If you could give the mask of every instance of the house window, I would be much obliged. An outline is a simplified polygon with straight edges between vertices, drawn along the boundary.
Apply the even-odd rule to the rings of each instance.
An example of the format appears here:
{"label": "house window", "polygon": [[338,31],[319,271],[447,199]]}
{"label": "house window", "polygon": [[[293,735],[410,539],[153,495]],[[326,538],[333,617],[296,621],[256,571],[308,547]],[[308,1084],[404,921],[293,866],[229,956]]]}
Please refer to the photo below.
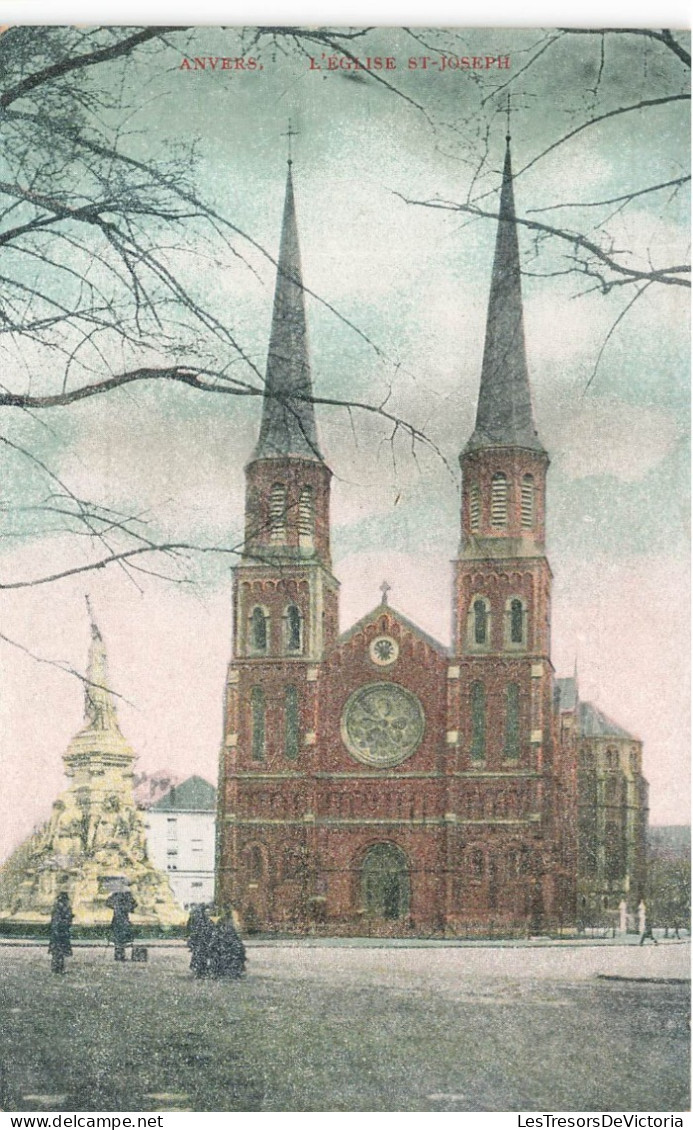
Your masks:
{"label": "house window", "polygon": [[524,529],[531,529],[534,524],[534,481],[532,475],[525,475],[522,481],[521,490],[521,527]]}
{"label": "house window", "polygon": [[296,686],[286,686],[285,691],[285,755],[288,759],[295,760],[299,753],[299,711],[298,692]]}
{"label": "house window", "polygon": [[502,473],[497,473],[492,477],[491,492],[491,526],[494,528],[502,528],[507,525],[508,515],[508,483],[506,475]]}
{"label": "house window", "polygon": [[262,607],[256,606],[252,611],[250,621],[250,637],[251,649],[253,653],[263,654],[267,652],[268,638],[268,614]]}
{"label": "house window", "polygon": [[474,531],[479,530],[481,519],[481,502],[480,489],[478,483],[473,483],[470,489],[470,529]]}
{"label": "house window", "polygon": [[256,686],[251,689],[251,755],[253,760],[258,761],[264,760],[265,754],[265,701],[263,689]]}
{"label": "house window", "polygon": [[506,691],[506,720],[504,754],[505,758],[517,758],[519,754],[520,737],[519,718],[519,686],[513,683],[508,685]]}
{"label": "house window", "polygon": [[472,683],[471,696],[472,734],[471,749],[471,756],[475,759],[485,759],[485,728],[486,714],[485,691],[483,684],[479,682]]}
{"label": "house window", "polygon": [[300,653],[302,650],[302,618],[300,610],[297,606],[292,604],[286,610],[284,619],[286,651],[292,653]]}
{"label": "house window", "polygon": [[314,499],[313,490],[309,485],[302,488],[299,496],[298,519],[299,544],[309,546],[313,545],[314,533]]}
{"label": "house window", "polygon": [[274,484],[271,489],[270,494],[269,514],[270,540],[271,544],[284,544],[286,540],[286,488],[281,484]]}

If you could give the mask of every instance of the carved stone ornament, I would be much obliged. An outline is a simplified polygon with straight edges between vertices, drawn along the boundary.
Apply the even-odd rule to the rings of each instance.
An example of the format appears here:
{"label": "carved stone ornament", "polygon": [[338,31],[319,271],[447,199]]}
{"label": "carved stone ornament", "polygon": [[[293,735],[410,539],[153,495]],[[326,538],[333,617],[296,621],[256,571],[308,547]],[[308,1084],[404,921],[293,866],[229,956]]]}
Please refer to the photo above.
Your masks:
{"label": "carved stone ornament", "polygon": [[376,637],[370,642],[369,649],[369,656],[372,662],[379,666],[388,666],[394,663],[397,659],[399,655],[399,645],[397,641],[391,637],[386,635],[381,635]]}

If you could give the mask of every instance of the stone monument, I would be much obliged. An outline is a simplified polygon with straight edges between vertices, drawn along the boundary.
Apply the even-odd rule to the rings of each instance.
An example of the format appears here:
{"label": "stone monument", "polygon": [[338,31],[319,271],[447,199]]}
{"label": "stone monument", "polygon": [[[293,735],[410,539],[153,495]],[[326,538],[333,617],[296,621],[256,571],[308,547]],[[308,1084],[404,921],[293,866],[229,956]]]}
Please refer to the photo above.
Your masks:
{"label": "stone monument", "polygon": [[121,733],[109,677],[104,642],[87,600],[91,624],[91,640],[85,690],[85,724],[70,742],[63,758],[69,787],[54,802],[50,820],[19,847],[0,872],[0,923],[47,923],[56,894],[64,890],[69,894],[75,925],[96,926],[109,924],[112,912],[106,901],[114,891],[129,889],[138,905],[131,918],[135,925],[150,927],[178,925],[184,920],[184,913],[176,904],[166,875],[155,868],[148,858],[143,818],[136,806],[133,791],[134,752]]}

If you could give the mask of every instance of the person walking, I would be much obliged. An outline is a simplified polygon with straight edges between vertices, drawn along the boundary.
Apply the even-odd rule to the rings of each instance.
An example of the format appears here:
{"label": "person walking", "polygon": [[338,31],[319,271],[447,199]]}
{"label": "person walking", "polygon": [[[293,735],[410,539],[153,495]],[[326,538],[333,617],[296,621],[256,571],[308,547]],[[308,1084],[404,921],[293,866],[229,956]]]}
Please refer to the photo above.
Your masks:
{"label": "person walking", "polygon": [[125,950],[127,945],[131,945],[134,939],[134,932],[129,915],[136,909],[137,904],[129,889],[113,892],[105,903],[114,911],[110,927],[110,934],[114,944],[114,961],[125,961]]}
{"label": "person walking", "polygon": [[194,904],[191,909],[187,925],[187,932],[188,936],[187,945],[191,952],[190,968],[196,978],[204,977],[209,973],[210,951],[213,933],[215,928],[209,919],[206,906],[202,904]]}
{"label": "person walking", "polygon": [[73,916],[67,892],[60,892],[57,897],[52,909],[49,931],[49,951],[51,955],[51,969],[53,973],[61,974],[65,973],[65,956],[72,956],[71,939],[71,925]]}
{"label": "person walking", "polygon": [[646,940],[650,940],[656,945],[658,945],[657,939],[654,937],[653,932],[652,926],[648,921],[645,925],[639,944],[642,946]]}

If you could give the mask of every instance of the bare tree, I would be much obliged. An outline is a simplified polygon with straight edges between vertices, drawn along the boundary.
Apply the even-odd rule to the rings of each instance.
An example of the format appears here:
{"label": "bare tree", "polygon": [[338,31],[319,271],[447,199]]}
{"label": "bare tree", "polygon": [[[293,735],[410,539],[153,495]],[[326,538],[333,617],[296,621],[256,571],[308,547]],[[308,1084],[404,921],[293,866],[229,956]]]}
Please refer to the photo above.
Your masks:
{"label": "bare tree", "polygon": [[[263,394],[263,373],[243,340],[242,327],[211,309],[194,273],[181,270],[181,261],[212,241],[253,270],[253,253],[275,262],[251,235],[208,203],[200,189],[195,145],[139,157],[131,122],[133,69],[159,57],[172,44],[183,53],[194,32],[179,28],[12,28],[0,36],[2,157],[0,172],[0,341],[9,383],[0,385],[1,443],[44,486],[22,508],[32,521],[68,531],[91,548],[69,565],[37,575],[2,578],[0,590],[24,587],[115,564],[131,573],[151,567],[153,555],[168,555],[169,562],[193,552],[237,553],[240,544],[208,545],[157,538],[141,515],[117,511],[80,496],[9,425],[18,412],[46,421],[52,411],[141,382],[181,384],[203,395],[257,397]],[[358,60],[378,47],[377,29],[310,29],[288,27],[239,30],[240,49],[308,56],[325,52],[353,64],[352,76],[375,85],[385,98],[397,98],[428,123],[442,152],[454,153],[466,173],[466,193],[459,199],[407,200],[427,208],[460,213],[475,221],[496,221],[498,150],[492,139],[506,97],[528,104],[547,84],[541,68],[584,35],[586,80],[579,96],[565,102],[566,127],[548,138],[514,175],[519,178],[607,123],[629,127],[644,115],[680,109],[689,99],[687,76],[691,60],[680,36],[668,31],[553,31],[536,35],[511,71],[499,70],[490,84],[473,83],[463,111],[441,102],[435,89],[415,88],[405,74],[362,69]],[[632,189],[609,199],[557,200],[517,221],[534,236],[536,274],[571,274],[605,294],[624,288],[625,302],[610,332],[652,286],[689,286],[689,265],[683,262],[657,262],[655,248],[644,258],[619,245],[610,225],[645,198],[662,200],[662,208],[675,207],[689,174],[673,168],[679,155],[670,154],[671,174],[654,182],[634,169]],[[413,447],[430,442],[424,432],[379,403],[320,398],[316,402],[381,417],[393,438],[404,433]],[[456,59],[465,44],[460,32],[405,30],[402,34],[413,50]],[[647,69],[647,97],[632,95],[613,78],[622,71],[624,45],[631,63]],[[397,373],[397,360],[317,294],[313,295]],[[5,506],[5,518],[16,523],[19,509],[14,501]]]}

